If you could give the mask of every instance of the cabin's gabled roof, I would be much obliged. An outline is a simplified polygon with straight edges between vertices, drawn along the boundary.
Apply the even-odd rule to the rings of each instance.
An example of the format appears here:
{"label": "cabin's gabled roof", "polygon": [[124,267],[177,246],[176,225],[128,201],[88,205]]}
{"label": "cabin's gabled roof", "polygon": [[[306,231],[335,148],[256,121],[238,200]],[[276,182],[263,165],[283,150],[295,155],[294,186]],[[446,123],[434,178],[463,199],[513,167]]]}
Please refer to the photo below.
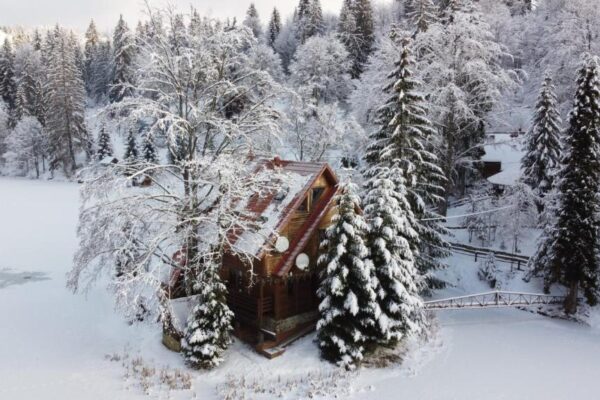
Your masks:
{"label": "cabin's gabled roof", "polygon": [[[260,258],[268,251],[276,234],[289,223],[307,195],[308,191],[323,174],[333,188],[337,183],[337,178],[328,164],[324,162],[310,162],[283,160],[276,158],[272,160],[258,160],[257,165],[257,171],[261,169],[279,170],[282,175],[275,179],[282,180],[278,185],[278,190],[272,190],[261,196],[253,196],[247,203],[245,208],[252,213],[259,224],[258,231],[251,231],[241,232],[233,242],[235,250]],[[289,249],[284,254],[282,261],[298,255],[302,249],[293,248],[299,240],[292,240]],[[323,198],[316,210],[311,210],[309,221],[316,220],[316,226],[321,218],[321,204],[329,203]],[[297,233],[297,238],[303,237],[310,230],[310,226],[306,226]],[[277,275],[282,268],[274,270]]]}

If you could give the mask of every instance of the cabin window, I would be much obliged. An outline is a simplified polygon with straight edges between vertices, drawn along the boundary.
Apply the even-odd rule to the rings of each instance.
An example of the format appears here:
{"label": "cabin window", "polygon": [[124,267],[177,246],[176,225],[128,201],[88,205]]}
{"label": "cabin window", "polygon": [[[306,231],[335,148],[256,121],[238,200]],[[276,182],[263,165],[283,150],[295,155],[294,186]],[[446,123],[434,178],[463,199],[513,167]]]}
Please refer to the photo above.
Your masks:
{"label": "cabin window", "polygon": [[308,212],[309,210],[309,196],[306,196],[303,201],[301,205],[299,206],[298,211],[303,212]]}
{"label": "cabin window", "polygon": [[243,279],[242,272],[238,270],[231,270],[230,273],[230,287],[232,292],[237,292],[242,291],[243,283]]}
{"label": "cabin window", "polygon": [[325,188],[323,187],[317,187],[312,189],[312,201],[313,205],[317,204],[319,200],[323,194],[325,190]]}

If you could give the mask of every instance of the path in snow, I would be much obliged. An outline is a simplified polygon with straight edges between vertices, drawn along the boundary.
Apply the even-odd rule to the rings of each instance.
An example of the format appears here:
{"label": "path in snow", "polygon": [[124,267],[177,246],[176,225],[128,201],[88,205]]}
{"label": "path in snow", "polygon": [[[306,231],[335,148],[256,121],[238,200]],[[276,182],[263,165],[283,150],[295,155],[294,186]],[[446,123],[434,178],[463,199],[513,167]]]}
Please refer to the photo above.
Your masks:
{"label": "path in snow", "polygon": [[[145,326],[130,327],[114,312],[109,294],[101,287],[91,292],[86,299],[67,292],[64,282],[76,246],[77,186],[73,184],[0,178],[0,376],[0,399],[22,400],[59,399],[63,400],[144,398],[140,391],[124,389],[121,366],[104,360],[105,354],[120,353],[127,347],[161,363],[181,366],[180,357],[162,348],[158,328]],[[350,381],[356,399],[455,399],[459,400],[596,398],[598,388],[596,379],[600,374],[600,331],[572,323],[549,319],[515,310],[497,310],[439,311],[440,334],[434,342],[410,354],[404,366],[382,370],[366,370]],[[238,376],[266,376],[277,381],[309,372],[330,370],[329,365],[319,362],[317,350],[308,337],[293,346],[281,357],[270,362],[238,343],[229,351],[223,367],[209,373],[195,374],[194,385],[200,399],[209,399],[215,396],[215,384],[222,383],[228,373]],[[477,270],[471,258],[457,256],[450,261],[457,266],[446,273],[458,285],[437,296],[458,295],[485,289],[473,276]],[[10,284],[33,272],[46,279],[26,279],[28,284]],[[189,398],[189,393],[178,393],[175,398]]]}

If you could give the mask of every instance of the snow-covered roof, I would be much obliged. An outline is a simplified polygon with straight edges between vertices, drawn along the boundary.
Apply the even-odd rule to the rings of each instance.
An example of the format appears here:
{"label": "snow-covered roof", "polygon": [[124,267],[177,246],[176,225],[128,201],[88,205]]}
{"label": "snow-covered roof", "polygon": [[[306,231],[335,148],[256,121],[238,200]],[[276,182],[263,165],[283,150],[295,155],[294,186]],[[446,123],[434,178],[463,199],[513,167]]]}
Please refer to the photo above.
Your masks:
{"label": "snow-covered roof", "polygon": [[[282,182],[275,182],[276,189],[262,196],[254,196],[246,203],[245,208],[253,214],[260,225],[258,230],[241,232],[234,241],[234,250],[260,258],[274,238],[293,216],[294,212],[298,208],[317,179],[327,171],[334,181],[337,182],[334,174],[326,162],[307,162],[283,160],[276,158],[272,160],[262,160],[258,162],[257,170],[262,168],[273,169],[279,169],[283,175],[274,178]],[[287,252],[292,253],[294,249],[291,249]]]}
{"label": "snow-covered roof", "polygon": [[523,155],[521,138],[515,138],[513,139],[499,140],[493,143],[487,144],[484,148],[486,154],[482,157],[482,161],[494,161],[501,162],[501,171],[487,179],[490,183],[499,185],[508,186],[512,185],[520,178],[521,174],[520,166]]}

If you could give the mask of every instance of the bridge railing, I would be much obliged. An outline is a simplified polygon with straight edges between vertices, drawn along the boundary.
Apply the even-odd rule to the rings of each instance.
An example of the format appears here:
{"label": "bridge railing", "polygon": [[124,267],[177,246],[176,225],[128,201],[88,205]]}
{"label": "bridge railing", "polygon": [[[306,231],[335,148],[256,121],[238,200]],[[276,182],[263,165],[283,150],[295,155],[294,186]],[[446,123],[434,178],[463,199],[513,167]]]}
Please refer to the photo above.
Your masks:
{"label": "bridge railing", "polygon": [[532,293],[526,293],[506,291],[492,291],[483,293],[433,300],[424,302],[424,308],[428,310],[457,309],[489,308],[494,307],[508,307],[555,304],[562,304],[565,300],[565,296],[561,296]]}

